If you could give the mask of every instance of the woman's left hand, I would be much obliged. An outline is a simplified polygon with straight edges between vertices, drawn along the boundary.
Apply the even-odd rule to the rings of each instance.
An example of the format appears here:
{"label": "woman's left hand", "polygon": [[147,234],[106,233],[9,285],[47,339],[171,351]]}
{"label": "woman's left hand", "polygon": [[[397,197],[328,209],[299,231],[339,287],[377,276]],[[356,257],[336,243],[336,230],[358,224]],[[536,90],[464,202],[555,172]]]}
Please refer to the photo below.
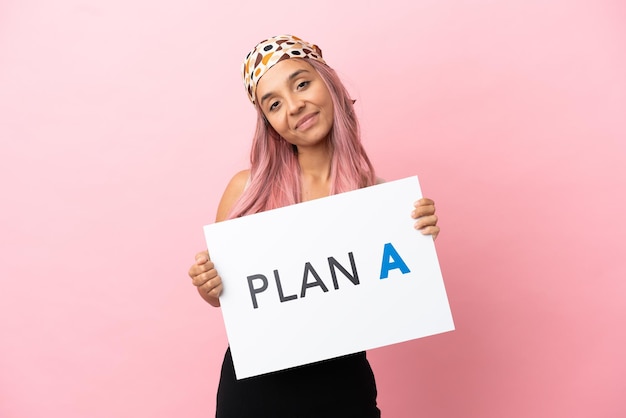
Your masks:
{"label": "woman's left hand", "polygon": [[417,220],[414,227],[426,235],[432,235],[434,240],[436,239],[441,229],[437,226],[438,218],[435,214],[435,202],[432,200],[427,198],[423,198],[414,203],[415,208],[412,212],[412,217]]}

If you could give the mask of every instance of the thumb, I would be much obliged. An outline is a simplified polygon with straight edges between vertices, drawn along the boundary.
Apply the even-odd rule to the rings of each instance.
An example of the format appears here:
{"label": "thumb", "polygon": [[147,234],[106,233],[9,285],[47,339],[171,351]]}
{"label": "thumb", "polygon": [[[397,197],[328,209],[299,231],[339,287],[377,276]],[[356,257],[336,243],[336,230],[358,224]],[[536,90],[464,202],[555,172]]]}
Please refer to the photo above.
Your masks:
{"label": "thumb", "polygon": [[208,250],[207,251],[203,251],[199,253],[196,254],[195,259],[195,260],[198,265],[206,263],[209,259]]}

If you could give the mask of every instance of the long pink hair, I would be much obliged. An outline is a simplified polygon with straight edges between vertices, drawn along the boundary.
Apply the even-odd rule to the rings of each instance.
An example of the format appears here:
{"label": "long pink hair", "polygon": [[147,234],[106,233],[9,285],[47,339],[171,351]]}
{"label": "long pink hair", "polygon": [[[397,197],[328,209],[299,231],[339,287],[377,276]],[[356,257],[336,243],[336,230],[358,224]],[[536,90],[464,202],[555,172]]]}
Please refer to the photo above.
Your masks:
{"label": "long pink hair", "polygon": [[[296,148],[280,137],[266,120],[259,106],[255,105],[257,112],[257,122],[250,157],[251,163],[249,184],[231,210],[227,218],[234,218],[301,202],[300,168]],[[334,122],[328,138],[331,146],[330,195],[374,185],[376,181],[374,169],[361,143],[359,126],[352,100],[344,86],[333,69],[315,60],[306,60],[319,74],[329,90],[334,105]]]}

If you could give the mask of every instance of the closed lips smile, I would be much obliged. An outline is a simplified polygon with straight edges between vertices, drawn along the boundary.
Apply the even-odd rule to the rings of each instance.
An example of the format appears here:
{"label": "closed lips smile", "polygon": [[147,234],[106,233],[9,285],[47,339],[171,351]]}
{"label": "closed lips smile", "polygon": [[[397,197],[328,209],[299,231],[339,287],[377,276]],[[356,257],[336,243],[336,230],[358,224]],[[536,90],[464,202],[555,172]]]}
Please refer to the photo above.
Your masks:
{"label": "closed lips smile", "polygon": [[307,115],[306,115],[299,120],[296,124],[295,127],[296,130],[304,130],[311,126],[311,125],[315,123],[317,115],[319,114],[315,113],[312,113]]}

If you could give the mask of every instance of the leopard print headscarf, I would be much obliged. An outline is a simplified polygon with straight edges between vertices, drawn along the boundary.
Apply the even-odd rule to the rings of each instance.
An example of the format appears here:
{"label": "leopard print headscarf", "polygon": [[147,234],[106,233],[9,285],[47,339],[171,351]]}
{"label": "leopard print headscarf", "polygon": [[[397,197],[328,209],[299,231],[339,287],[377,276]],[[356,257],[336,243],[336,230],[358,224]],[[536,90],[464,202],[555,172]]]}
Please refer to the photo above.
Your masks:
{"label": "leopard print headscarf", "polygon": [[295,57],[301,58],[313,59],[326,64],[322,57],[322,51],[318,46],[306,42],[296,36],[288,35],[278,35],[263,41],[258,44],[249,52],[244,61],[242,67],[242,75],[244,84],[250,100],[254,105],[255,101],[256,87],[259,80],[271,67],[282,60]]}

